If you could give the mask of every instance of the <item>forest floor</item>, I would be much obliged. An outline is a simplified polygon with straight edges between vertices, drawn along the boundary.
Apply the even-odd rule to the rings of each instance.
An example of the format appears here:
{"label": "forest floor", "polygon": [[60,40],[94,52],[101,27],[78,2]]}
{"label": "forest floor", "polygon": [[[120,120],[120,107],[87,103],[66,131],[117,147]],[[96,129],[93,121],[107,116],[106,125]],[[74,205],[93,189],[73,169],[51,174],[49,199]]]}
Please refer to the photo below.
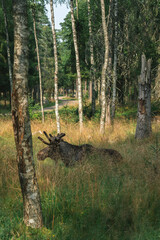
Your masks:
{"label": "forest floor", "polygon": [[[76,99],[70,98],[72,99],[68,98],[64,97],[66,96],[60,96],[59,99],[59,109],[63,108],[64,106],[68,107],[69,106],[77,106],[78,104],[78,100]],[[47,107],[44,108],[44,110],[45,112],[52,111],[55,109],[55,105]]]}

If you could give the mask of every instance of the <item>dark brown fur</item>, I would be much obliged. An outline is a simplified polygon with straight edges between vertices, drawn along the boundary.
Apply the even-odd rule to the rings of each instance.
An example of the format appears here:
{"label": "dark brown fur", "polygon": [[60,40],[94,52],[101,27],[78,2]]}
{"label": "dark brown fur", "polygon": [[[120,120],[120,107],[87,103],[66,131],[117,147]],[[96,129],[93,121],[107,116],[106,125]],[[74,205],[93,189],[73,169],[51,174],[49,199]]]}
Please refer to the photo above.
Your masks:
{"label": "dark brown fur", "polygon": [[87,144],[81,145],[79,146],[73,145],[61,139],[65,134],[59,134],[55,137],[54,138],[51,134],[49,138],[45,131],[44,133],[49,141],[49,143],[48,143],[41,138],[39,137],[40,140],[44,143],[48,145],[49,146],[45,148],[38,152],[37,156],[38,160],[44,160],[48,157],[56,161],[57,162],[59,158],[63,161],[66,166],[70,166],[76,164],[74,163],[79,162],[83,160],[87,155],[98,154],[103,155],[104,158],[108,159],[108,157],[111,157],[115,163],[120,161],[122,160],[122,156],[121,155],[118,151],[111,149],[102,149],[96,148],[91,145]]}

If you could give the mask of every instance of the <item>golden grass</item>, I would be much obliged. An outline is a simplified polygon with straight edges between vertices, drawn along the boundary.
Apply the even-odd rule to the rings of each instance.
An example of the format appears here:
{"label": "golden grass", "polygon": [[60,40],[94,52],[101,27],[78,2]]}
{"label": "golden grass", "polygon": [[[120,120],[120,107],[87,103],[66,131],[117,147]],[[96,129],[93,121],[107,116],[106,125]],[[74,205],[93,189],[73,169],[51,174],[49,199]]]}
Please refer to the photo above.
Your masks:
{"label": "golden grass", "polygon": [[[138,174],[143,174],[142,168],[145,168],[145,162],[141,159],[147,157],[148,160],[152,154],[149,149],[150,145],[154,144],[155,140],[155,134],[160,132],[160,127],[158,123],[154,122],[152,127],[153,131],[153,135],[149,138],[142,141],[136,141],[134,138],[136,123],[135,121],[126,121],[115,121],[115,125],[107,128],[106,129],[104,136],[101,136],[99,132],[99,124],[88,121],[84,126],[82,134],[80,134],[79,129],[79,124],[72,124],[61,122],[61,131],[66,133],[65,140],[73,144],[80,145],[78,144],[88,143],[93,145],[96,147],[107,148],[111,148],[115,149],[119,151],[123,157],[123,162],[129,164],[132,172],[138,177]],[[6,181],[6,185],[8,183],[10,188],[18,188],[19,185],[16,160],[16,151],[14,142],[13,129],[11,120],[0,120],[0,146],[1,150],[0,159],[0,166],[2,170],[1,173],[1,187]],[[49,164],[41,163],[37,162],[37,155],[38,151],[44,147],[44,144],[39,141],[37,137],[41,135],[39,131],[43,132],[44,130],[48,133],[56,134],[56,124],[53,120],[49,119],[43,124],[39,121],[31,121],[31,127],[33,135],[33,146],[34,158],[36,161],[38,172],[38,176],[43,183],[45,187],[47,186],[49,181],[53,180],[53,169],[49,165],[55,166],[50,159]],[[57,167],[55,171],[55,176],[58,177],[60,169]],[[94,167],[91,165],[87,165],[88,172],[93,172],[90,168]],[[47,185],[45,183],[46,179],[48,179]]]}
{"label": "golden grass", "polygon": [[[84,164],[78,164],[72,168],[66,168],[60,161],[57,166],[51,159],[47,159],[43,162],[38,162],[36,156],[38,151],[46,146],[36,138],[41,135],[39,131],[46,131],[47,133],[56,134],[56,123],[49,119],[43,124],[39,121],[32,121],[31,126],[33,137],[33,152],[36,165],[36,171],[42,199],[42,208],[45,220],[51,229],[58,225],[59,227],[72,229],[68,222],[64,223],[63,217],[68,216],[78,219],[82,219],[82,226],[85,222],[90,226],[86,219],[93,221],[91,225],[93,224],[96,217],[96,212],[98,208],[98,217],[105,216],[105,220],[109,230],[113,229],[113,237],[116,233],[116,229],[125,231],[129,231],[127,227],[131,227],[136,231],[140,223],[146,225],[145,221],[150,221],[149,224],[153,224],[159,218],[155,214],[159,206],[160,198],[160,164],[154,156],[151,146],[155,146],[155,141],[156,135],[160,134],[160,127],[158,123],[154,122],[152,126],[153,132],[151,137],[144,140],[138,141],[134,139],[136,125],[136,121],[115,121],[114,127],[107,127],[104,136],[101,136],[99,132],[99,124],[88,121],[84,124],[84,128],[82,134],[79,133],[79,125],[61,122],[61,131],[66,133],[65,140],[76,145],[86,143],[103,148],[112,148],[118,150],[124,158],[121,164],[113,165],[109,158],[106,162],[98,156],[88,158]],[[21,193],[19,183],[16,159],[16,153],[12,125],[11,120],[0,120],[0,167],[2,170],[0,173],[0,191],[4,197],[10,195],[13,200],[22,201]],[[154,170],[154,164],[156,164],[158,171],[157,175]],[[103,230],[106,232],[106,224]],[[117,237],[109,239],[121,239]],[[103,220],[99,225],[103,225]],[[73,237],[71,239],[79,239]]]}

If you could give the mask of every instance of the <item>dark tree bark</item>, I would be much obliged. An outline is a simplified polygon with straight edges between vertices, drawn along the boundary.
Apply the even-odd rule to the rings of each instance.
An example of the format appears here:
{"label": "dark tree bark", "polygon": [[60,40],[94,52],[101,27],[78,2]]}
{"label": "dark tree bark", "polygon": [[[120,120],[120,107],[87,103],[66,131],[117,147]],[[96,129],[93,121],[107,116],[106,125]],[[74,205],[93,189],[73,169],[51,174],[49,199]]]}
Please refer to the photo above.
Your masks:
{"label": "dark tree bark", "polygon": [[[157,75],[155,81],[155,97],[156,99],[160,99],[160,63],[158,64]],[[158,49],[158,53],[160,56],[160,44],[159,44]],[[159,43],[160,43],[160,37],[159,39]]]}
{"label": "dark tree bark", "polygon": [[114,55],[113,72],[113,88],[112,105],[112,121],[113,121],[115,117],[116,101],[116,93],[117,77],[117,46],[118,30],[117,32],[118,26],[117,18],[118,8],[118,1],[116,0],[114,0],[114,12],[115,22],[114,39]]}
{"label": "dark tree bark", "polygon": [[11,92],[12,94],[12,70],[11,57],[10,52],[9,41],[8,26],[7,20],[6,11],[4,4],[4,0],[2,0],[2,6],[4,17],[5,29],[6,35],[7,49],[7,53],[8,65],[9,77]]}
{"label": "dark tree bark", "polygon": [[135,137],[138,139],[142,139],[149,136],[150,135],[152,130],[151,129],[151,60],[150,58],[147,62],[146,57],[143,53],[142,57],[141,62],[142,60],[141,70],[141,74],[139,80],[139,89],[138,104],[138,108],[137,125]]}
{"label": "dark tree bark", "polygon": [[23,207],[24,217],[23,215],[24,222],[27,226],[31,226],[33,228],[38,228],[42,226],[42,218],[39,189],[35,172],[35,168],[33,158],[32,143],[32,139],[30,123],[29,115],[28,110],[28,78],[27,80],[29,62],[28,61],[28,36],[29,36],[27,20],[27,1],[13,0],[14,24],[14,55],[13,78],[12,105],[12,117],[15,141],[17,153],[17,158],[19,177],[22,192],[23,200]]}

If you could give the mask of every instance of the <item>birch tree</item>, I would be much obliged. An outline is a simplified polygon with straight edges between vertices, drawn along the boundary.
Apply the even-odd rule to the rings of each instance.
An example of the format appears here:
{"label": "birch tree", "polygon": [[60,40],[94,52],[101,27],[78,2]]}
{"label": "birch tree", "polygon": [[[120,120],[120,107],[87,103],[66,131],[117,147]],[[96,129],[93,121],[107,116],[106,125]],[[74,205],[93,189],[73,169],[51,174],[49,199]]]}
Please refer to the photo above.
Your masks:
{"label": "birch tree", "polygon": [[80,68],[79,53],[77,39],[77,35],[76,31],[74,15],[73,4],[73,0],[70,0],[71,17],[72,26],[73,38],[75,52],[76,60],[77,79],[78,85],[78,94],[79,110],[79,118],[80,128],[80,132],[82,132],[83,124],[83,114],[82,97],[81,76]]}
{"label": "birch tree", "polygon": [[142,54],[141,61],[141,74],[140,76],[138,85],[139,85],[138,107],[137,124],[135,138],[140,139],[142,139],[149,136],[151,133],[151,60],[150,58],[147,62],[145,54]]}
{"label": "birch tree", "polygon": [[55,90],[54,94],[55,102],[55,111],[57,127],[57,133],[60,133],[60,120],[59,113],[58,108],[59,110],[58,103],[58,58],[57,51],[56,34],[55,28],[54,13],[53,4],[53,0],[50,0],[51,19],[52,27],[53,43],[54,54],[55,66],[55,72],[54,76]]}
{"label": "birch tree", "polygon": [[33,228],[38,228],[42,226],[42,217],[40,201],[40,197],[33,158],[32,141],[30,122],[28,108],[28,94],[27,96],[28,82],[27,78],[28,72],[28,67],[29,63],[28,58],[28,36],[29,36],[27,20],[27,1],[13,0],[14,26],[14,55],[13,78],[12,108],[12,117],[15,141],[17,153],[17,161],[18,167],[19,177],[23,199],[23,216],[24,222],[27,226],[31,226]]}
{"label": "birch tree", "polygon": [[37,59],[38,63],[39,80],[40,94],[40,103],[41,107],[42,119],[42,123],[44,123],[44,116],[43,101],[42,85],[42,81],[41,66],[40,62],[39,49],[38,40],[37,36],[36,25],[36,20],[35,15],[36,9],[35,9],[36,7],[34,2],[32,9],[33,22],[34,34],[34,35],[36,46]]}
{"label": "birch tree", "polygon": [[110,54],[109,59],[109,60],[107,72],[107,84],[106,99],[106,120],[105,118],[106,127],[111,125],[111,116],[110,112],[111,98],[111,85],[110,87],[112,78],[111,75],[112,77],[112,61],[111,54],[111,50],[109,49],[110,51],[109,56]]}
{"label": "birch tree", "polygon": [[5,29],[6,37],[7,47],[7,51],[8,67],[9,77],[11,92],[12,94],[12,68],[11,59],[10,50],[9,41],[8,26],[7,20],[6,11],[4,4],[4,0],[2,0],[2,8],[4,17]]}
{"label": "birch tree", "polygon": [[90,46],[90,62],[91,66],[90,71],[90,100],[92,103],[92,115],[94,115],[95,109],[95,85],[94,87],[95,83],[95,66],[94,57],[93,40],[92,28],[91,15],[90,4],[90,0],[88,0],[88,24],[89,30]]}
{"label": "birch tree", "polygon": [[[100,127],[100,133],[103,134],[104,134],[105,128],[105,124],[106,106],[106,70],[108,66],[109,58],[109,45],[108,32],[108,28],[110,13],[110,8],[109,6],[109,11],[107,21],[107,23],[106,23],[105,8],[104,0],[101,0],[101,6],[102,20],[102,24],[104,36],[105,49],[104,62],[102,67],[101,80],[101,110]],[[111,3],[111,1],[113,0],[110,0],[110,5]]]}
{"label": "birch tree", "polygon": [[118,5],[118,0],[114,0],[114,15],[115,21],[114,38],[114,55],[113,72],[113,88],[112,105],[112,120],[114,119],[115,115],[116,99],[116,91],[117,75],[117,44],[118,30],[117,32],[118,27],[117,16],[118,12],[118,8],[117,3]]}

